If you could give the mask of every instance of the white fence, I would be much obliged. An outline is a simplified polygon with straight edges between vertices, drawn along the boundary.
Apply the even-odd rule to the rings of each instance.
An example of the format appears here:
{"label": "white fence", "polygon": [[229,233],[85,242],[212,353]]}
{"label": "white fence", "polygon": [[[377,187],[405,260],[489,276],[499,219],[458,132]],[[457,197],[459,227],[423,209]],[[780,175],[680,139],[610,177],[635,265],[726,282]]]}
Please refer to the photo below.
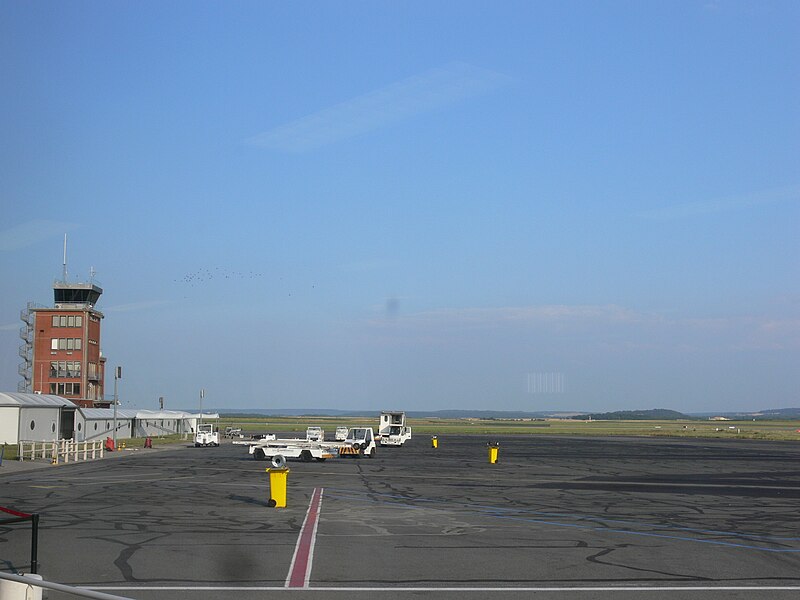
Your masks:
{"label": "white fence", "polygon": [[105,449],[103,441],[91,441],[77,442],[73,440],[62,440],[48,442],[20,441],[18,445],[18,460],[50,459],[54,463],[74,461],[103,458]]}

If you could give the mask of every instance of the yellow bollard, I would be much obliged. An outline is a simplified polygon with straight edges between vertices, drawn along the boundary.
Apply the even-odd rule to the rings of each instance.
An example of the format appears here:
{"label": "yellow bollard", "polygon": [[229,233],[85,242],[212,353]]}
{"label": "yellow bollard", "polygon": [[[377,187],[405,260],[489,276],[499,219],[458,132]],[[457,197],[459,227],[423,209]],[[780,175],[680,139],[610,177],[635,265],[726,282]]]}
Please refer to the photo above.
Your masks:
{"label": "yellow bollard", "polygon": [[494,464],[498,462],[499,448],[499,444],[491,443],[489,446],[489,463]]}
{"label": "yellow bollard", "polygon": [[438,440],[437,436],[432,436],[431,443],[432,441],[432,448],[434,448],[434,449],[438,448]]}
{"label": "yellow bollard", "polygon": [[287,482],[290,469],[286,468],[269,468],[265,470],[269,473],[270,481],[270,498],[268,502],[268,506],[278,508],[286,507],[287,495]]}

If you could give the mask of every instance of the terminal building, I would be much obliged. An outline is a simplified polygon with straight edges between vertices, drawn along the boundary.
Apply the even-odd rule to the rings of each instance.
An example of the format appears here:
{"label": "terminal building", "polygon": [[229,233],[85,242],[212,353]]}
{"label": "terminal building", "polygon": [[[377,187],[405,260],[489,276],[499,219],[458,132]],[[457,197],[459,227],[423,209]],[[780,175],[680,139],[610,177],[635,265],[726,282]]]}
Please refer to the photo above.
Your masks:
{"label": "terminal building", "polygon": [[[194,413],[182,411],[122,409],[115,411],[111,408],[84,408],[60,396],[45,394],[0,392],[0,444],[18,444],[22,442],[52,442],[65,439],[79,441],[101,441],[108,437],[122,439],[165,436],[176,434],[192,435],[196,432],[198,421],[214,421],[219,419],[219,413]],[[116,437],[113,429],[116,422]]]}

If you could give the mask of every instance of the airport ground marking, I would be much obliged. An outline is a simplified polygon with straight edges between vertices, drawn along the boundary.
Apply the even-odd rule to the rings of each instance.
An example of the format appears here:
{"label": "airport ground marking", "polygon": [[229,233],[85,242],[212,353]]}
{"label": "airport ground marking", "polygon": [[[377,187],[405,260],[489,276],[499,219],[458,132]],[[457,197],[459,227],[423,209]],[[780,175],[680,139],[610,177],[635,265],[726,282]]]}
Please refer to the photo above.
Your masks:
{"label": "airport ground marking", "polygon": [[504,593],[559,592],[688,592],[690,591],[703,592],[737,591],[742,592],[771,591],[800,591],[800,586],[648,586],[632,587],[628,586],[516,587],[397,587],[335,587],[327,586],[295,588],[272,586],[107,586],[82,585],[82,589],[97,591],[169,591],[260,592],[297,591],[326,593],[343,592],[375,592],[384,593],[407,592],[411,593],[428,592],[472,592],[477,593],[500,592]]}
{"label": "airport ground marking", "polygon": [[[613,519],[604,519],[591,516],[576,514],[551,513],[533,510],[529,511],[483,505],[475,505],[429,498],[410,498],[393,494],[384,494],[371,492],[367,494],[352,490],[339,490],[335,488],[330,498],[369,503],[380,503],[387,507],[407,509],[416,509],[449,510],[453,508],[466,509],[477,515],[504,520],[539,524],[551,526],[611,533],[668,539],[774,553],[800,553],[800,548],[773,548],[742,543],[683,536],[673,534],[637,531],[626,529],[617,529],[577,523],[566,523],[543,518],[519,516],[514,515],[527,512],[543,517],[556,516],[580,520],[618,522]],[[705,530],[657,525],[632,521],[622,521],[628,524],[667,530],[686,531],[694,533],[744,538],[756,538],[777,543],[796,541],[800,538],[789,538]],[[380,496],[392,500],[402,500],[402,502],[391,502],[374,498]],[[426,506],[419,506],[414,503],[426,503]]]}
{"label": "airport ground marking", "polygon": [[319,520],[323,488],[314,488],[307,512],[299,534],[287,577],[285,583],[285,588],[308,588],[313,561],[313,557]]}
{"label": "airport ground marking", "polygon": [[[800,491],[800,486],[782,485],[732,484],[700,483],[687,482],[679,483],[636,481],[625,481],[601,480],[583,481],[579,479],[569,478],[556,479],[552,478],[542,479],[535,478],[515,479],[516,487],[526,487],[531,484],[537,485],[560,484],[565,485],[626,487],[660,487],[672,489],[679,488],[722,489],[746,489],[792,491]],[[460,482],[468,480],[485,481],[485,476],[471,476],[423,475],[393,474],[392,479],[419,479],[454,480]],[[336,472],[332,471],[308,471],[303,474],[314,476],[351,477],[372,477],[381,478],[385,477],[385,473],[353,472]],[[203,470],[217,472],[226,471],[242,473],[241,469],[208,467],[194,467],[198,471]],[[152,481],[182,479],[197,479],[196,475],[160,478]],[[116,483],[112,480],[102,480],[98,479],[97,483]],[[136,481],[118,476],[120,482]],[[262,473],[258,470],[249,472],[254,475]],[[212,485],[227,486],[231,484],[221,483]],[[75,476],[74,479],[87,479],[82,476]],[[83,483],[79,485],[90,485],[90,483]],[[60,479],[68,479],[62,475]]]}

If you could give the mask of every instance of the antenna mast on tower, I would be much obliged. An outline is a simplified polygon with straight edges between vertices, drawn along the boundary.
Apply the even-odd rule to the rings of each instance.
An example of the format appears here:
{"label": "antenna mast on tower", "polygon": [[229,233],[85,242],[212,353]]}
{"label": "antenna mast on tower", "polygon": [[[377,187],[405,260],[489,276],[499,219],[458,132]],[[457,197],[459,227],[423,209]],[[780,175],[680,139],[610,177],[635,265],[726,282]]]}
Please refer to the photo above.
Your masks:
{"label": "antenna mast on tower", "polygon": [[62,279],[66,284],[67,280],[67,235],[65,232],[64,238],[63,261]]}

